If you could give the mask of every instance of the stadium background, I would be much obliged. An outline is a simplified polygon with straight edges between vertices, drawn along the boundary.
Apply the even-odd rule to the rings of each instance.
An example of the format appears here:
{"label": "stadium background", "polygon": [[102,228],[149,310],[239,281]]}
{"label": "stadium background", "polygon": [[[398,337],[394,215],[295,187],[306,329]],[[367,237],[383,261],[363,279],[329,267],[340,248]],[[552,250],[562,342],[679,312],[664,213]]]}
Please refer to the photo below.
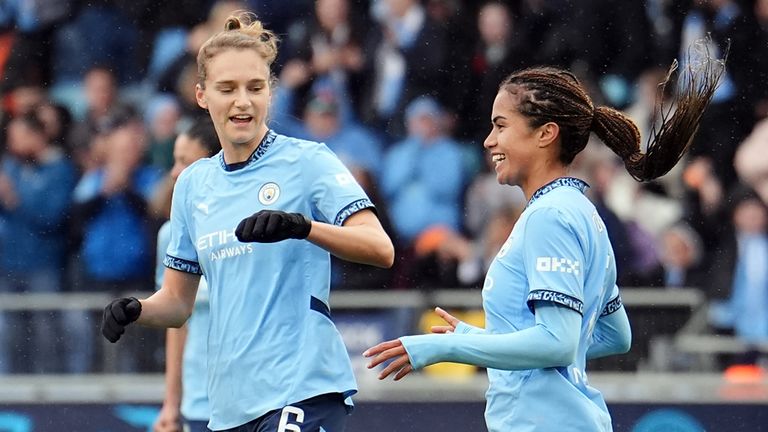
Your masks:
{"label": "stadium background", "polygon": [[[653,121],[650,110],[655,85],[673,58],[682,58],[693,35],[711,34],[716,53],[731,43],[727,78],[705,120],[690,157],[660,181],[640,187],[623,177],[614,160],[594,144],[575,168],[592,184],[592,197],[609,223],[621,272],[622,295],[632,321],[634,341],[630,354],[592,362],[588,379],[606,394],[617,431],[768,431],[768,379],[765,375],[768,334],[740,330],[745,324],[719,316],[725,308],[755,330],[768,323],[767,261],[751,269],[757,282],[739,310],[732,301],[743,287],[736,276],[740,263],[733,238],[740,228],[730,210],[741,204],[747,187],[765,207],[768,168],[766,126],[768,107],[768,2],[763,0],[676,1],[650,0],[620,5],[608,0],[512,0],[492,3],[454,0],[320,1],[327,10],[350,9],[336,34],[325,32],[314,1],[183,1],[59,0],[0,0],[0,85],[3,157],[9,155],[7,126],[12,119],[45,105],[64,109],[71,117],[49,141],[63,150],[81,175],[99,167],[93,153],[100,140],[138,118],[144,129],[134,131],[144,163],[161,171],[168,169],[168,143],[201,111],[189,102],[189,51],[233,9],[254,11],[284,39],[275,70],[281,81],[272,125],[280,132],[322,135],[324,120],[332,117],[341,125],[334,148],[374,196],[398,249],[398,262],[391,273],[334,263],[333,318],[343,333],[362,388],[349,431],[481,431],[485,377],[477,368],[441,364],[398,383],[376,381],[359,354],[379,341],[429,328],[431,307],[440,305],[481,324],[479,282],[484,260],[513,222],[483,208],[515,215],[521,204],[519,195],[490,187],[480,145],[488,124],[486,111],[502,76],[520,67],[544,62],[570,68],[588,85],[597,101],[624,110],[638,122],[646,138]],[[152,288],[150,264],[137,274],[106,282],[89,274],[74,204],[53,232],[66,248],[59,271],[62,287],[52,291],[0,288],[0,313],[13,324],[0,328],[11,367],[0,372],[0,431],[149,431],[162,399],[162,331],[132,328],[124,344],[133,354],[131,362],[122,361],[97,332],[101,307],[116,293],[148,293]],[[422,206],[404,211],[402,188],[387,188],[388,155],[401,141],[430,138],[414,122],[426,124],[457,151],[433,159],[444,169],[455,160],[457,184],[447,196],[423,183]],[[92,115],[97,104],[88,80],[98,70],[114,85],[115,98],[101,115]],[[8,264],[13,256],[28,264],[10,244],[4,212],[0,212],[0,270],[7,281],[19,269]],[[422,28],[396,31],[391,11],[399,5],[426,17]],[[381,64],[402,61],[401,86],[387,87]],[[143,214],[142,225],[151,239],[162,217],[162,208]],[[401,58],[388,57],[387,43],[398,46]],[[388,41],[387,34],[411,35]],[[362,146],[361,135],[375,145]]]}

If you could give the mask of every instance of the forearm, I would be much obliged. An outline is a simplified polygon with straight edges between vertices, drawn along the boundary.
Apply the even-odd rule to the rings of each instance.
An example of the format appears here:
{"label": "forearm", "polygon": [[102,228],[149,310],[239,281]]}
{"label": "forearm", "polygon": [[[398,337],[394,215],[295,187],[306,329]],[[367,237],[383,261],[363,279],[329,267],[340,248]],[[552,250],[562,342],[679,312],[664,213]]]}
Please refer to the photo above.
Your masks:
{"label": "forearm", "polygon": [[201,276],[170,269],[166,269],[162,288],[146,299],[141,300],[142,310],[137,322],[142,325],[153,327],[168,328],[180,328],[187,320],[192,312],[199,282]]}
{"label": "forearm", "polygon": [[631,329],[625,309],[621,307],[614,312],[599,319],[593,333],[593,341],[587,352],[587,359],[594,359],[628,352],[631,345]]}
{"label": "forearm", "polygon": [[400,338],[410,357],[412,366],[417,369],[439,362],[447,361],[474,365],[482,367],[505,370],[522,370],[564,366],[573,363],[578,343],[581,316],[576,312],[562,308],[555,310],[556,306],[550,306],[543,308],[537,308],[537,315],[547,309],[551,312],[546,320],[538,320],[535,326],[512,333],[500,334],[443,334],[412,336]]}
{"label": "forearm", "polygon": [[187,332],[187,326],[185,325],[177,329],[170,328],[166,332],[166,354],[165,377],[165,392],[164,403],[179,407],[181,403],[182,391],[182,375],[183,355]]}
{"label": "forearm", "polygon": [[369,210],[365,210],[350,217],[349,222],[341,227],[316,221],[312,221],[312,227],[307,240],[325,249],[334,255],[342,259],[353,262],[372,265],[384,268],[392,267],[394,259],[394,249],[391,240],[381,226],[375,215]]}

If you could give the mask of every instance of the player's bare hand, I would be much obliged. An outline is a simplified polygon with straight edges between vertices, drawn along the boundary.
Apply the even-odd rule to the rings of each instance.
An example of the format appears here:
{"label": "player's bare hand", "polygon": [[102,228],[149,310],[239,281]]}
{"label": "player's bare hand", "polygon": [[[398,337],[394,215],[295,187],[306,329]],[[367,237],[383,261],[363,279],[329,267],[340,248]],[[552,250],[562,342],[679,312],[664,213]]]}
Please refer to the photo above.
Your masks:
{"label": "player's bare hand", "polygon": [[378,379],[383,380],[395,372],[394,380],[398,381],[413,370],[408,353],[400,340],[391,340],[379,344],[366,350],[363,354],[364,357],[373,357],[367,366],[369,370],[389,360],[393,360],[378,374]]}
{"label": "player's bare hand", "polygon": [[441,333],[439,334],[453,333],[460,321],[459,319],[453,316],[441,308],[436,306],[435,313],[443,319],[448,325],[432,326],[430,331],[433,333]]}
{"label": "player's bare hand", "polygon": [[179,407],[171,404],[164,403],[158,416],[158,417],[153,425],[153,432],[183,432]]}

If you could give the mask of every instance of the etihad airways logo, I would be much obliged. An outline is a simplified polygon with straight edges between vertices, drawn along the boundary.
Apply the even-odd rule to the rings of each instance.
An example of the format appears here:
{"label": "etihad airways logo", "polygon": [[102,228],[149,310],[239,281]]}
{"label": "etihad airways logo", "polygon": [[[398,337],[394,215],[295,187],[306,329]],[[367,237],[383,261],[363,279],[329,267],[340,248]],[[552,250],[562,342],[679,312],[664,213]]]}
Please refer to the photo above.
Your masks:
{"label": "etihad airways logo", "polygon": [[198,237],[196,242],[196,246],[199,252],[209,253],[209,259],[213,261],[253,253],[253,243],[240,243],[236,238],[234,230],[221,230]]}
{"label": "etihad airways logo", "polygon": [[536,270],[540,272],[555,272],[570,273],[575,275],[579,275],[580,267],[580,262],[577,260],[571,260],[566,258],[550,257],[537,257],[536,264]]}

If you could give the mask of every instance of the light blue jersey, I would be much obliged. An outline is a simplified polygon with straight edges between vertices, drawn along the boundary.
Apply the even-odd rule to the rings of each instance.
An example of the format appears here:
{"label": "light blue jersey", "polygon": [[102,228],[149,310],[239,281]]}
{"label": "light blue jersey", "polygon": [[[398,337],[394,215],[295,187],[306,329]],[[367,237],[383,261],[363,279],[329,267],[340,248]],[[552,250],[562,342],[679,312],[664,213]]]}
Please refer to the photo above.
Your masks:
{"label": "light blue jersey", "polygon": [[614,255],[606,230],[594,206],[583,194],[586,183],[574,178],[560,178],[536,192],[490,267],[483,288],[483,302],[486,315],[486,332],[493,334],[514,332],[534,325],[533,300],[549,301],[576,311],[583,316],[576,361],[567,367],[516,371],[487,369],[490,385],[487,393],[486,421],[491,431],[603,431],[611,429],[608,411],[601,394],[588,385],[585,372],[586,354],[591,342],[594,325],[610,300],[618,298]]}
{"label": "light blue jersey", "polygon": [[[209,410],[207,391],[207,372],[206,368],[207,350],[207,341],[209,317],[208,286],[206,279],[202,277],[199,284],[193,313],[187,322],[187,335],[184,347],[182,370],[182,396],[180,409],[181,413],[186,420],[199,421],[209,421]],[[156,289],[160,289],[165,268],[163,264],[163,258],[170,242],[171,225],[169,221],[164,223],[158,232],[157,241],[158,260],[155,277]]]}
{"label": "light blue jersey", "polygon": [[[400,338],[408,353],[413,367],[417,369],[441,361],[454,361],[487,367],[490,386],[487,392],[486,422],[490,432],[548,432],[579,431],[602,432],[611,430],[610,416],[601,394],[588,385],[585,370],[586,359],[626,351],[631,335],[616,285],[615,259],[605,228],[594,207],[582,193],[587,184],[575,178],[559,178],[535,193],[490,267],[482,291],[486,322],[486,330],[459,323],[454,333],[410,336]],[[550,367],[570,363],[567,367]]]}
{"label": "light blue jersey", "polygon": [[171,240],[164,263],[168,267],[187,272],[204,274],[209,284],[210,306],[210,324],[208,334],[208,391],[211,409],[210,428],[216,430],[236,427],[261,416],[269,411],[322,394],[338,392],[350,397],[357,390],[348,355],[339,333],[331,321],[328,306],[330,275],[330,256],[327,251],[305,240],[292,239],[274,243],[240,243],[233,232],[240,221],[260,210],[268,209],[302,213],[318,221],[341,226],[350,215],[373,205],[347,169],[325,145],[279,135],[270,130],[252,156],[243,163],[226,165],[222,152],[212,158],[198,160],[181,173],[174,190],[171,217]]}

